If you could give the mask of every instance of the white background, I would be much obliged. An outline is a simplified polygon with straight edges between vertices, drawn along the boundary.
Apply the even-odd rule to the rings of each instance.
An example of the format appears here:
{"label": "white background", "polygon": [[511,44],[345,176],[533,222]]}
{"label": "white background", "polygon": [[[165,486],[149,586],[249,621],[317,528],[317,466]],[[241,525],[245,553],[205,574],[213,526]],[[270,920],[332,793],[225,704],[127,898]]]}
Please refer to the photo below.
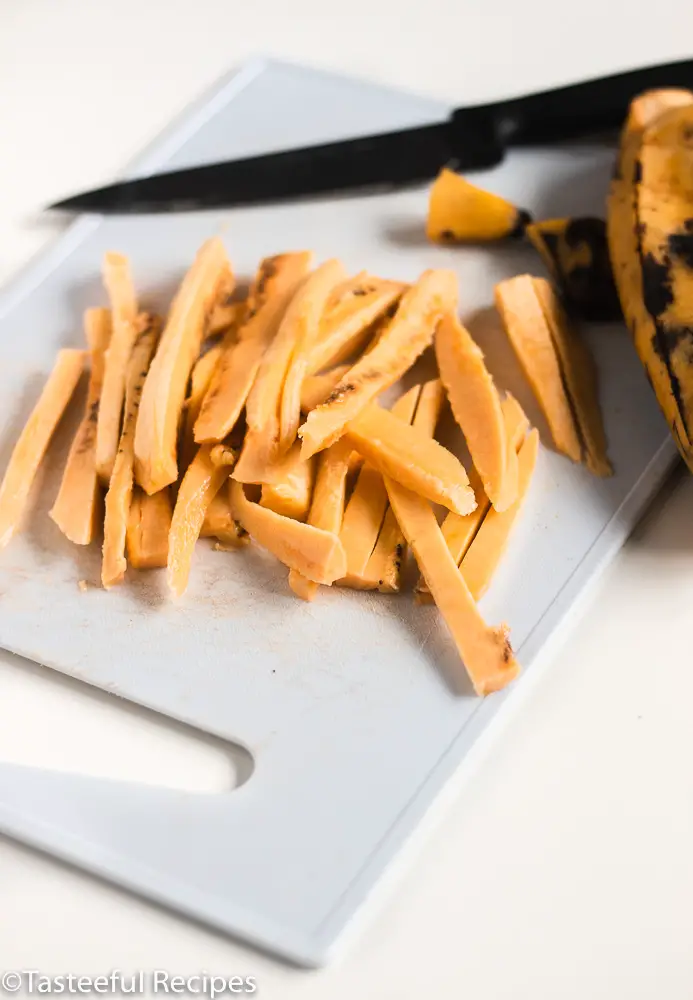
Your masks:
{"label": "white background", "polygon": [[[319,974],[293,970],[0,838],[0,968],[99,974],[113,969],[163,968],[189,975],[199,971],[256,976],[261,998],[413,1000],[417,997],[531,1000],[691,998],[693,989],[693,486],[682,478],[664,493],[604,580],[590,609],[556,660],[529,692],[414,863],[345,958]],[[7,277],[60,228],[39,213],[42,205],[71,191],[107,181],[177,112],[227,68],[260,51],[339,70],[461,103],[500,96],[621,68],[693,54],[693,11],[688,3],[666,0],[651,4],[582,0],[574,5],[538,0],[461,0],[316,2],[303,0],[0,0],[0,280]],[[222,766],[213,747],[184,748],[174,734],[142,733],[140,723],[83,696],[78,689],[0,653],[0,756],[92,768],[128,778],[147,764],[149,779],[209,787]]]}

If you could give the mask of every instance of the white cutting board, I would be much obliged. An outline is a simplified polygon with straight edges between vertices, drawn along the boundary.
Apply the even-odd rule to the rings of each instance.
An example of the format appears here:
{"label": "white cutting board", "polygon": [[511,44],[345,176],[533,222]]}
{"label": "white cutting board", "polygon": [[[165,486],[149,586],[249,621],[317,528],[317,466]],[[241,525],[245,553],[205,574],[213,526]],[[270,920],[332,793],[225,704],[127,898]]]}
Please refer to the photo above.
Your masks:
{"label": "white cutting board", "polygon": [[[451,691],[444,678],[456,655],[434,608],[416,608],[409,593],[394,597],[323,589],[314,604],[302,604],[287,589],[285,569],[257,549],[228,554],[199,546],[187,595],[175,605],[167,597],[162,573],[137,576],[117,591],[79,590],[78,581],[99,578],[99,553],[69,546],[47,516],[69,438],[69,425],[61,432],[27,528],[0,556],[0,645],[25,656],[249,749],[256,767],[248,782],[230,794],[203,796],[0,763],[0,830],[111,880],[304,965],[321,964],[368,894],[498,711],[535,674],[538,659],[605,562],[617,551],[675,459],[675,451],[625,330],[614,325],[589,332],[601,373],[602,399],[615,477],[601,482],[543,447],[528,500],[505,559],[481,608],[490,622],[507,621],[525,674],[511,689],[484,700]],[[529,247],[433,248],[423,237],[427,190],[223,212],[113,219],[83,218],[0,296],[0,460],[3,464],[60,345],[80,345],[82,309],[104,302],[98,269],[105,249],[129,253],[144,304],[163,305],[203,239],[221,232],[239,275],[250,276],[262,255],[311,247],[320,259],[337,254],[348,266],[410,281],[427,266],[450,266],[459,273],[462,311],[481,340],[499,381],[532,405],[504,352],[502,332],[490,315],[473,315],[491,304],[493,284],[504,276],[541,268]],[[438,120],[446,107],[363,83],[276,63],[256,62],[227,78],[153,146],[136,166],[139,173]],[[601,213],[614,150],[584,143],[561,149],[514,152],[503,166],[477,179],[541,216]]]}

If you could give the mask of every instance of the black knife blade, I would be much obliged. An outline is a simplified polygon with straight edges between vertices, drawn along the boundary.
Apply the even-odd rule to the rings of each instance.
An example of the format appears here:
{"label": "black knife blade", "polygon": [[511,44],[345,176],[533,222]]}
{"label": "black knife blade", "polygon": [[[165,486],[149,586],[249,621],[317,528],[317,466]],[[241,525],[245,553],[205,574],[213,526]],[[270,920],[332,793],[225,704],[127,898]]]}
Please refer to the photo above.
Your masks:
{"label": "black knife blade", "polygon": [[447,122],[163,173],[118,183],[80,194],[50,206],[58,210],[115,214],[186,211],[280,201],[338,192],[396,188],[429,180],[446,164],[467,172],[496,166],[511,146],[552,143],[617,128],[624,119],[630,99],[646,89],[665,87],[693,88],[693,59],[638,69],[504,101],[455,110]]}

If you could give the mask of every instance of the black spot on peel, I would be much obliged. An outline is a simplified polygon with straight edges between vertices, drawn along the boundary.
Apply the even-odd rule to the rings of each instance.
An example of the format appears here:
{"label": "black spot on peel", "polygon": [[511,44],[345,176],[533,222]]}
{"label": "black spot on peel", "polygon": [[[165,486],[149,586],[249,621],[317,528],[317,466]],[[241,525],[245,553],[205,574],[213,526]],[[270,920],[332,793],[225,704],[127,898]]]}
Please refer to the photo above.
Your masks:
{"label": "black spot on peel", "polygon": [[672,303],[674,298],[671,284],[670,261],[667,257],[660,263],[650,254],[643,255],[642,238],[644,234],[644,228],[636,226],[637,240],[637,249],[641,262],[641,271],[644,305],[652,317],[655,328],[652,343],[654,353],[663,363],[668,375],[671,394],[675,401],[679,415],[687,435],[691,436],[686,417],[686,410],[683,404],[680,381],[673,369],[670,356],[672,330],[666,330],[662,325],[660,317]]}
{"label": "black spot on peel", "polygon": [[447,229],[440,232],[440,239],[445,242],[454,242],[456,239],[456,234],[451,230]]}
{"label": "black spot on peel", "polygon": [[665,361],[665,355],[668,356],[675,350],[681,348],[693,350],[693,328],[689,327],[667,327],[658,325],[658,335],[655,342],[653,340],[653,348],[660,359]]}
{"label": "black spot on peel", "polygon": [[532,223],[532,216],[527,210],[518,210],[517,213],[515,224],[508,235],[510,239],[519,239],[523,237],[527,226]]}
{"label": "black spot on peel", "polygon": [[566,245],[573,249],[584,243],[588,244],[592,249],[596,246],[606,246],[606,223],[602,218],[585,216],[587,217],[577,217],[569,219],[565,228],[564,237]]}
{"label": "black spot on peel", "polygon": [[647,310],[653,318],[657,319],[672,305],[674,298],[671,281],[670,259],[666,258],[661,263],[651,254],[646,254],[641,260],[642,279],[644,303]]}
{"label": "black spot on peel", "polygon": [[680,380],[672,368],[671,357],[673,350],[684,351],[687,359],[693,359],[693,327],[666,327],[659,321],[655,321],[655,333],[652,339],[653,351],[665,366],[669,377],[671,393],[676,403],[679,414],[687,434],[690,436],[690,430],[686,416],[687,412],[682,395]]}
{"label": "black spot on peel", "polygon": [[570,315],[581,319],[599,321],[611,321],[621,317],[621,309],[614,282],[608,247],[605,221],[597,217],[576,217],[563,220],[563,228],[557,232],[541,232],[541,225],[538,226],[542,244],[541,254],[548,265]]}
{"label": "black spot on peel", "polygon": [[640,160],[636,160],[634,165],[633,172],[633,184],[636,185],[642,183],[642,164]]}
{"label": "black spot on peel", "polygon": [[396,547],[396,555],[398,559],[402,559],[401,558],[403,554],[403,545],[399,542]]}
{"label": "black spot on peel", "polygon": [[689,268],[693,268],[693,232],[689,231],[684,233],[672,233],[668,239],[668,247],[672,257],[677,258]]}

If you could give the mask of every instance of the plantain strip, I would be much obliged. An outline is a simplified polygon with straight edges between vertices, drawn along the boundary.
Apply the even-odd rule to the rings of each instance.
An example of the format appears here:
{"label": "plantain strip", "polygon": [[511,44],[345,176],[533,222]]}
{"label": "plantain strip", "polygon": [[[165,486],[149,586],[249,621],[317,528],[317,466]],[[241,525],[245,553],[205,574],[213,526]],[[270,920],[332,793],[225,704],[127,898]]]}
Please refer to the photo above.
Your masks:
{"label": "plantain strip", "polygon": [[[490,502],[484,491],[483,486],[476,470],[472,467],[469,474],[470,484],[474,491],[477,507],[468,515],[462,516],[449,512],[442,523],[441,530],[447,545],[457,565],[459,565],[476,535],[490,507]],[[505,478],[510,493],[516,500],[519,488],[519,472],[518,453],[527,432],[529,423],[523,410],[515,398],[508,394],[501,404],[503,413],[504,431],[507,441],[507,468]],[[420,578],[415,590],[417,603],[429,603],[432,599],[424,579]]]}
{"label": "plantain strip", "polygon": [[522,275],[497,284],[495,291],[496,302],[509,339],[549,426],[556,448],[576,462],[581,462],[582,446],[551,333],[535,288],[533,276]]}
{"label": "plantain strip", "polygon": [[350,369],[325,402],[311,411],[299,431],[303,441],[303,454],[307,457],[336,441],[350,424],[376,396],[395,383],[411,366],[431,342],[438,323],[446,313],[455,309],[457,300],[457,282],[453,271],[426,271],[416,283],[402,296],[395,316],[385,329],[377,344]]}
{"label": "plantain strip", "polygon": [[[195,442],[202,443],[220,441],[228,435],[236,424],[246,403],[266,351],[276,335],[285,312],[299,285],[308,272],[311,257],[310,253],[300,252],[265,258],[261,263],[250,290],[244,321],[238,331],[232,330],[223,341],[223,353],[204,398],[194,430]],[[251,412],[257,404],[257,399],[250,403]]]}
{"label": "plantain strip", "polygon": [[[381,593],[396,593],[400,591],[402,570],[405,561],[406,541],[392,509],[389,503],[377,541],[366,567],[365,576]],[[428,435],[433,437],[445,396],[445,392],[441,379],[435,379],[427,382],[422,386],[413,423],[418,428]]]}
{"label": "plantain strip", "polygon": [[199,449],[184,476],[179,489],[170,529],[167,566],[167,576],[169,587],[175,597],[181,597],[187,588],[194,549],[201,532],[209,505],[228,478],[231,467],[214,465],[210,457],[211,445],[203,445]]}
{"label": "plantain strip", "polygon": [[127,367],[123,426],[105,502],[104,535],[101,580],[107,590],[123,581],[127,567],[126,556],[126,540],[128,520],[134,481],[134,445],[135,431],[145,378],[155,351],[161,327],[157,318],[144,314],[139,319],[140,331],[137,335]]}
{"label": "plantain strip", "polygon": [[0,486],[0,549],[5,547],[19,526],[28,501],[30,491],[39,466],[46,452],[52,436],[73,394],[83,370],[87,355],[86,351],[71,349],[59,350],[54,367],[14,448]]}
{"label": "plantain strip", "polygon": [[112,330],[110,310],[106,309],[87,309],[84,318],[86,339],[89,348],[90,366],[90,376],[84,415],[75,435],[66,463],[58,494],[49,515],[66,537],[76,545],[89,545],[94,535],[100,498],[99,481],[96,466],[96,430],[104,370],[105,356]]}
{"label": "plantain strip", "polygon": [[248,500],[245,493],[243,484],[234,481],[231,490],[231,505],[233,516],[258,544],[272,552],[281,562],[317,583],[328,585],[344,575],[346,564],[345,553],[336,534],[285,517]]}
{"label": "plantain strip", "polygon": [[360,416],[349,425],[347,437],[354,449],[381,472],[415,492],[460,514],[469,513],[476,505],[464,467],[454,455],[420,429],[405,424],[388,411],[372,403]]}
{"label": "plantain strip", "polygon": [[144,384],[135,436],[135,471],[138,483],[151,495],[177,480],[178,475],[177,454],[178,429],[190,372],[199,353],[207,318],[221,291],[230,285],[230,266],[223,243],[216,237],[203,245],[174,298],[158,347]]}
{"label": "plantain strip", "polygon": [[[308,523],[314,527],[339,535],[344,509],[347,477],[351,450],[347,442],[340,441],[323,452],[318,456],[318,467]],[[307,601],[312,601],[317,594],[318,584],[304,576],[297,569],[290,569],[288,578],[290,587],[296,595]]]}
{"label": "plantain strip", "polygon": [[449,629],[477,694],[484,695],[503,688],[519,674],[519,668],[509,642],[507,627],[490,628],[482,619],[466,584],[446,544],[432,508],[425,499],[386,477],[386,482],[390,503],[404,536],[416,559],[420,570]]}
{"label": "plantain strip", "polygon": [[522,445],[519,454],[519,486],[517,498],[512,506],[503,512],[490,508],[461,562],[460,569],[473,598],[478,601],[485,593],[507,545],[510,534],[530,484],[536,461],[538,448],[538,431],[532,430]]}
{"label": "plantain strip", "polygon": [[453,414],[465,437],[472,461],[482,481],[485,492],[495,506],[512,503],[513,498],[504,487],[507,462],[505,433],[500,398],[492,377],[485,366],[483,353],[454,314],[447,314],[441,322],[435,334],[435,351],[441,378],[447,392]]}
{"label": "plantain strip", "polygon": [[[379,577],[365,579],[367,565],[377,543],[388,505],[387,492],[381,472],[366,462],[361,469],[344,514],[339,537],[347,556],[347,572],[339,584],[361,589],[376,587]],[[398,399],[392,407],[391,414],[408,425],[413,419],[421,390],[421,385],[416,385]]]}
{"label": "plantain strip", "polygon": [[302,459],[300,444],[296,442],[288,453],[272,466],[272,480],[262,484],[260,505],[285,516],[304,521],[308,515],[311,505],[311,497],[313,485],[315,463],[313,459]]}
{"label": "plantain strip", "polygon": [[138,307],[128,258],[118,253],[108,252],[105,256],[103,266],[103,277],[110,301],[112,321],[112,333],[106,353],[102,388],[97,425],[96,452],[97,471],[104,485],[108,485],[114,465],[120,434],[122,413],[124,404],[127,365],[137,334],[137,323]]}
{"label": "plantain strip", "polygon": [[316,343],[309,351],[306,367],[308,375],[339,364],[346,360],[366,343],[373,334],[375,324],[397,305],[406,286],[393,282],[374,281],[362,278],[322,319]]}
{"label": "plantain strip", "polygon": [[309,369],[309,357],[311,349],[318,338],[320,322],[330,293],[344,276],[344,266],[337,260],[330,260],[319,267],[307,281],[301,307],[300,320],[297,326],[293,351],[282,389],[279,416],[279,453],[284,454],[295,442],[300,421],[301,407],[301,389],[303,381]]}
{"label": "plantain strip", "polygon": [[146,494],[141,488],[135,485],[133,489],[127,525],[127,558],[130,565],[137,570],[145,569],[162,568],[167,566],[169,538],[172,515],[172,507],[168,488],[151,495]]}

